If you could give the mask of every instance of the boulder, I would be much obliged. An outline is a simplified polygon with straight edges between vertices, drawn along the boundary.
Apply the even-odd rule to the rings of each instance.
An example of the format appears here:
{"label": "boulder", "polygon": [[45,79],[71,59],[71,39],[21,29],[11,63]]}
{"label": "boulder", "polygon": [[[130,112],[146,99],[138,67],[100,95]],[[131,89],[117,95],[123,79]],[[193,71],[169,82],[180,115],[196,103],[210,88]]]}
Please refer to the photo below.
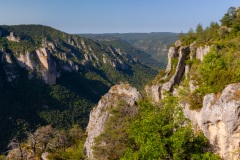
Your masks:
{"label": "boulder", "polygon": [[181,47],[182,43],[180,40],[177,40],[175,43],[175,47]]}

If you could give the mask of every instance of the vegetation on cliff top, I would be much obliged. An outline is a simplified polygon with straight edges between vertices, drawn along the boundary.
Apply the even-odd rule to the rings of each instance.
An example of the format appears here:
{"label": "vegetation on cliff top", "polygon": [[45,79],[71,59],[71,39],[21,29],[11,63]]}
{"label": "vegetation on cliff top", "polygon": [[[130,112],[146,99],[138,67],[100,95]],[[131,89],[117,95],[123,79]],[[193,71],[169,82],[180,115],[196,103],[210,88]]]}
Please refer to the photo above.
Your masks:
{"label": "vegetation on cliff top", "polygon": [[[196,109],[201,108],[202,105],[200,104],[202,100],[204,95],[211,93],[218,93],[222,91],[228,84],[235,83],[240,81],[240,57],[239,52],[240,46],[238,42],[240,41],[240,9],[237,10],[235,7],[230,7],[227,12],[220,21],[222,22],[220,26],[216,23],[212,22],[210,26],[203,29],[201,24],[198,25],[195,32],[191,29],[186,36],[180,36],[181,39],[184,45],[188,45],[193,44],[198,47],[201,46],[211,46],[211,50],[204,57],[202,62],[195,60],[189,60],[189,64],[191,68],[190,75],[190,79],[198,88],[192,93],[187,95],[181,99],[187,99],[190,104],[191,109]],[[186,82],[190,80],[185,79]],[[186,84],[188,83],[182,82]]]}
{"label": "vegetation on cliff top", "polygon": [[130,108],[123,102],[119,103],[118,107],[110,111],[112,115],[109,120],[105,125],[105,131],[98,137],[95,140],[94,154],[97,159],[111,160],[120,159],[126,160],[131,159],[172,159],[176,160],[187,159],[193,159],[198,160],[207,159],[216,160],[220,158],[218,156],[206,151],[209,143],[202,133],[194,133],[190,122],[183,115],[182,109],[177,104],[176,98],[169,96],[159,105],[153,105],[150,101],[142,100],[138,102],[139,111],[137,113],[135,107]]}

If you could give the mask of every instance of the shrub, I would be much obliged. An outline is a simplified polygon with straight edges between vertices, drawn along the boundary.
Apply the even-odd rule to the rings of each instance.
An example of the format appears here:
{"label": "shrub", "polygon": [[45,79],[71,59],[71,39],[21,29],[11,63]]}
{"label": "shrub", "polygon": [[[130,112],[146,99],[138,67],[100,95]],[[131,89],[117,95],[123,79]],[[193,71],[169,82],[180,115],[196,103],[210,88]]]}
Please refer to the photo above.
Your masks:
{"label": "shrub", "polygon": [[207,159],[208,157],[212,158],[219,159],[219,157],[211,153],[204,153],[204,148],[208,146],[207,139],[200,133],[194,134],[191,125],[187,119],[183,115],[182,109],[178,107],[176,99],[172,97],[167,97],[161,106],[154,105],[147,101],[142,101],[137,104],[140,106],[140,111],[139,115],[132,124],[128,132],[132,141],[128,146],[124,155],[122,159],[126,160],[131,159],[172,159],[176,160],[187,159]]}

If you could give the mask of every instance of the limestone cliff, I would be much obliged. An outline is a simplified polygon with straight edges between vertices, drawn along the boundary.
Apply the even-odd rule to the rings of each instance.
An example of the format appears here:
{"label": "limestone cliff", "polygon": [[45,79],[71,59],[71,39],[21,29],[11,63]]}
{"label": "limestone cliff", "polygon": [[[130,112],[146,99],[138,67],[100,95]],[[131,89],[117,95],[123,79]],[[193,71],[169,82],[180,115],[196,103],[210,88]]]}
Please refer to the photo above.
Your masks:
{"label": "limestone cliff", "polygon": [[[17,75],[13,69],[13,66],[19,66],[24,69],[27,70],[29,79],[36,77],[41,79],[48,84],[56,84],[56,79],[62,76],[64,72],[80,72],[83,76],[87,72],[95,72],[92,74],[97,74],[101,72],[102,78],[107,80],[112,78],[108,78],[104,76],[110,72],[115,72],[117,73],[112,75],[123,74],[122,71],[127,72],[132,77],[134,72],[142,72],[149,69],[149,68],[132,59],[128,54],[108,44],[107,45],[77,36],[67,34],[45,26],[35,25],[22,25],[18,26],[0,26],[0,37],[2,40],[0,44],[1,53],[1,62],[4,62],[5,74],[8,76],[7,81],[12,82]],[[125,81],[129,81],[127,77],[130,77],[124,75]],[[142,66],[133,68],[133,64],[137,66],[141,65]],[[119,82],[109,82],[109,84],[114,84]],[[10,58],[12,63],[9,63]]]}
{"label": "limestone cliff", "polygon": [[[219,154],[222,158],[227,160],[232,159],[236,160],[239,159],[239,148],[240,140],[239,135],[240,131],[239,127],[240,123],[240,113],[239,109],[240,105],[240,82],[235,84],[229,84],[221,93],[217,94],[208,94],[204,96],[202,103],[202,108],[197,110],[191,110],[189,103],[185,100],[180,99],[179,103],[183,107],[184,115],[192,121],[193,125],[195,131],[201,130],[210,142],[212,151]],[[183,89],[188,95],[192,93],[199,87],[195,84],[195,80],[192,79],[191,71],[191,67],[188,65],[186,65],[186,60],[191,59],[191,60],[198,59],[200,64],[204,57],[210,50],[210,46],[198,47],[194,43],[187,47],[177,46],[169,48],[169,58],[168,63],[172,63],[172,60],[177,54],[178,58],[178,63],[175,70],[173,64],[168,64],[167,68],[165,72],[165,76],[159,77],[153,81],[151,85],[147,85],[145,88],[147,95],[157,103],[164,98],[163,91],[172,92],[177,97],[181,98],[178,92]],[[181,86],[182,77],[185,73],[185,78],[189,78],[188,85],[186,85],[190,88],[185,88]],[[176,85],[181,85],[178,89],[172,89]],[[174,70],[174,74],[169,74]],[[176,43],[179,44],[180,42]]]}
{"label": "limestone cliff", "polygon": [[49,48],[40,48],[30,53],[28,52],[24,54],[20,54],[16,59],[18,63],[21,67],[26,69],[29,71],[37,71],[41,76],[44,81],[49,84],[54,84],[56,83],[56,79],[58,75],[56,66],[56,62],[54,62],[52,58],[51,53],[48,49]]}
{"label": "limestone cliff", "polygon": [[184,108],[184,112],[185,116],[189,118],[192,122],[195,127],[195,129],[199,129],[203,131],[204,135],[208,138],[212,146],[212,150],[216,152],[225,159],[239,159],[239,150],[240,138],[239,136],[240,130],[239,126],[240,122],[240,83],[235,84],[231,84],[226,87],[222,92],[220,96],[219,95],[209,94],[204,96],[203,107],[198,111],[194,110],[190,110],[188,104],[181,104]]}
{"label": "limestone cliff", "polygon": [[111,108],[116,107],[119,102],[123,100],[127,103],[130,107],[134,105],[136,102],[141,96],[139,92],[128,84],[122,84],[118,85],[112,86],[108,93],[103,96],[96,107],[94,107],[90,114],[90,117],[87,129],[88,136],[85,143],[86,154],[89,160],[90,160],[98,159],[93,156],[93,151],[92,147],[94,146],[94,139],[100,135],[104,130],[104,125],[108,119],[111,115],[109,111]]}
{"label": "limestone cliff", "polygon": [[[154,80],[154,84],[148,85],[145,88],[147,95],[153,99],[154,101],[159,102],[160,99],[163,98],[164,94],[165,91],[170,92],[168,91],[173,91],[173,86],[178,85],[181,81],[182,78],[184,74],[186,63],[185,65],[185,60],[187,60],[190,53],[190,50],[188,46],[184,46],[184,47],[177,46],[181,42],[177,42],[175,47],[171,47],[169,50],[168,54],[168,58],[169,58],[167,67],[165,72],[165,76],[160,79],[164,83],[160,83],[158,79],[159,77]],[[172,60],[173,58],[177,58],[177,64],[174,69],[173,67]]]}
{"label": "limestone cliff", "polygon": [[14,34],[14,32],[10,32],[10,34],[11,35],[7,36],[7,38],[9,41],[18,42],[20,41],[20,38],[19,37],[15,37]]}

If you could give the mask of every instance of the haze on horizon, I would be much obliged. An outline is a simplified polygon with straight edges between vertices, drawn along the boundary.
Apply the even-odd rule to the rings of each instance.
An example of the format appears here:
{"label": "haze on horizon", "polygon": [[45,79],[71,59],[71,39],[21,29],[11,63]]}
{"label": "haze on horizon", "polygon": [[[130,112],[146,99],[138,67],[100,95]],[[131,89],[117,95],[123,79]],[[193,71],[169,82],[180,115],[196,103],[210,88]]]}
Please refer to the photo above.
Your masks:
{"label": "haze on horizon", "polygon": [[33,1],[27,0],[0,0],[1,4],[0,17],[0,25],[36,24],[40,24],[53,27],[68,33],[123,33],[170,32],[186,32],[191,28],[195,29],[195,28],[200,22],[204,27],[209,25],[211,21],[218,22],[227,11],[230,6],[234,6],[236,7],[240,6],[240,0],[200,0],[202,1],[184,0],[180,1],[176,0],[161,1],[157,0],[82,0],[73,0],[69,1],[63,0],[50,0]]}

